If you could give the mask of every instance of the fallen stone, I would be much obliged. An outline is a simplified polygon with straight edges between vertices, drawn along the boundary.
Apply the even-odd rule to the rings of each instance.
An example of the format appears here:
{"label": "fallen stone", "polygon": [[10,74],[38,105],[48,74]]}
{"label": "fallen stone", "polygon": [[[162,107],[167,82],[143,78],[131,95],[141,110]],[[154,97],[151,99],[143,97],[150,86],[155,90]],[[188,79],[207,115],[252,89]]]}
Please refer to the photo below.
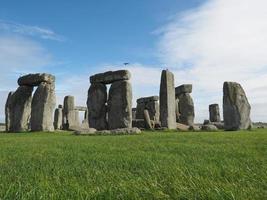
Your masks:
{"label": "fallen stone", "polygon": [[187,93],[183,93],[178,96],[179,102],[179,112],[180,114],[179,119],[179,123],[185,124],[190,126],[194,124],[195,113],[194,110],[194,103],[192,97]]}
{"label": "fallen stone", "polygon": [[131,128],[132,126],[132,89],[131,85],[129,81],[117,81],[113,83],[112,84],[109,91],[108,106],[108,127],[111,131],[113,129],[124,128]]}
{"label": "fallen stone", "polygon": [[131,76],[130,72],[127,70],[120,70],[116,71],[110,71],[103,73],[96,74],[90,77],[90,83],[97,83],[108,84],[112,83],[116,81],[130,80]]}
{"label": "fallen stone", "polygon": [[209,109],[210,121],[213,122],[220,122],[221,120],[220,116],[219,105],[217,104],[211,104],[210,106],[209,104]]}
{"label": "fallen stone", "polygon": [[53,121],[53,114],[56,104],[55,85],[53,84],[49,84],[45,82],[41,82],[43,83],[40,83],[37,89],[34,94],[32,101],[31,119],[30,121],[31,127],[31,131],[52,131],[54,130]]}
{"label": "fallen stone", "polygon": [[94,128],[98,130],[103,130],[107,129],[107,118],[106,114],[107,110],[106,104],[107,100],[107,90],[106,85],[105,85],[101,83],[92,83],[88,91],[87,105],[88,113],[88,123],[91,128]]}
{"label": "fallen stone", "polygon": [[250,129],[251,127],[252,121],[251,123],[250,115],[251,107],[247,99],[245,92],[242,87],[239,83],[231,82],[225,82],[223,88],[223,108],[224,122],[224,126],[225,130],[232,131]]}
{"label": "fallen stone", "polygon": [[178,96],[181,94],[188,93],[192,93],[192,84],[184,84],[182,85],[181,85],[175,88],[175,95]]}
{"label": "fallen stone", "polygon": [[202,128],[196,125],[191,125],[189,128],[190,131],[200,131],[201,129]]}
{"label": "fallen stone", "polygon": [[135,128],[123,128],[111,130],[107,131],[109,132],[101,131],[97,131],[96,133],[101,135],[104,134],[102,135],[107,135],[111,134],[112,135],[122,135],[137,134],[141,133],[141,130],[139,128],[133,127]]}
{"label": "fallen stone", "polygon": [[210,123],[218,128],[218,129],[222,129],[223,131],[224,127],[224,123],[222,122],[212,122]]}
{"label": "fallen stone", "polygon": [[175,123],[177,124],[177,130],[184,131],[188,131],[189,130],[189,126],[179,123]]}
{"label": "fallen stone", "polygon": [[82,128],[72,128],[72,130],[75,129],[77,130],[74,130],[74,134],[77,135],[83,135],[81,136],[86,135],[96,135],[96,132],[97,130],[93,128],[84,129]]}
{"label": "fallen stone", "polygon": [[30,74],[23,76],[18,79],[18,85],[23,86],[23,85],[28,86],[37,86],[41,83],[44,82],[49,84],[53,84],[55,81],[55,76],[54,76],[50,74],[42,73],[39,73],[35,74]]}
{"label": "fallen stone", "polygon": [[176,123],[175,104],[175,97],[174,78],[174,74],[167,70],[163,70],[161,75],[160,92],[160,116],[161,126],[170,129],[176,129]]}
{"label": "fallen stone", "polygon": [[9,117],[10,123],[9,132],[19,132],[28,131],[29,129],[30,124],[29,123],[31,114],[31,110],[32,96],[33,87],[29,86],[19,86],[17,90],[9,97],[9,106],[8,104],[10,116]]}
{"label": "fallen stone", "polygon": [[208,125],[204,125],[202,126],[202,130],[207,131],[217,131],[218,129],[215,125],[209,124]]}

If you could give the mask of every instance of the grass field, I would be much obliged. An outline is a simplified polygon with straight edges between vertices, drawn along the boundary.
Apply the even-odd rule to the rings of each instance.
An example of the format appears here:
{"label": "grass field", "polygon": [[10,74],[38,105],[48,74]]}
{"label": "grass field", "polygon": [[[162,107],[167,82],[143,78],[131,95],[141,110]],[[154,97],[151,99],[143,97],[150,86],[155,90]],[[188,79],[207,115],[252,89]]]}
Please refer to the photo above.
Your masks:
{"label": "grass field", "polygon": [[267,199],[267,130],[258,130],[242,132],[192,133],[166,132],[145,132],[140,135],[124,136],[75,136],[68,133],[48,133],[0,134],[0,199],[105,199],[243,199]]}

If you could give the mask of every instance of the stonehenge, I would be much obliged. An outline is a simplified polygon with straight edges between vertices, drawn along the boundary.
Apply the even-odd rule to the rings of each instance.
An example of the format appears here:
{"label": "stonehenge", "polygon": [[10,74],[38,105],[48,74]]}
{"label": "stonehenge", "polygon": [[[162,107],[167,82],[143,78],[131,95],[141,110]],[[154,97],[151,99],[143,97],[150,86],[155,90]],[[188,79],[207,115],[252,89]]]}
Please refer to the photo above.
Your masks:
{"label": "stonehenge", "polygon": [[[6,119],[7,123],[6,127],[6,131],[9,132],[35,131],[53,131],[53,124],[52,115],[54,110],[55,104],[55,78],[53,75],[42,73],[44,74],[30,74],[23,76],[18,79],[18,83],[19,87],[17,89],[14,93],[9,93],[6,104]],[[38,86],[33,96],[32,97],[33,87]]]}
{"label": "stonehenge", "polygon": [[240,84],[235,82],[224,82],[223,89],[223,106],[224,126],[225,130],[230,131],[241,130],[250,129],[252,125],[251,118],[250,120],[250,115],[251,107],[246,96],[245,92]]}
{"label": "stonehenge", "polygon": [[[161,77],[159,96],[149,96],[136,99],[136,108],[132,108],[132,87],[130,82],[131,76],[129,70],[119,70],[96,74],[90,77],[90,86],[88,90],[86,106],[75,106],[74,96],[65,96],[63,105],[59,105],[55,110],[56,101],[55,88],[55,78],[53,75],[44,73],[30,74],[20,77],[17,81],[18,87],[15,91],[8,94],[5,106],[5,126],[7,132],[42,131],[65,130],[75,130],[86,132],[94,130],[104,132],[115,130],[126,130],[131,132],[132,127],[152,130],[157,128],[164,129],[174,129],[183,131],[190,130],[196,131],[201,129],[207,131],[222,129],[229,131],[243,130],[252,128],[252,123],[250,117],[250,112],[251,108],[245,93],[242,87],[239,83],[231,82],[224,82],[223,89],[223,121],[221,120],[219,106],[218,104],[209,104],[209,120],[205,120],[203,125],[194,124],[195,112],[194,103],[190,93],[192,93],[192,85],[187,83],[174,88],[174,74],[167,70],[162,70]],[[84,112],[84,118],[80,123],[79,112]],[[37,87],[34,93],[34,87]],[[110,87],[106,86],[110,83]]]}
{"label": "stonehenge", "polygon": [[167,70],[163,70],[161,75],[160,92],[160,116],[161,126],[170,129],[176,129],[176,123],[175,104],[175,94],[174,81],[174,77],[173,73]]}
{"label": "stonehenge", "polygon": [[194,109],[194,103],[192,98],[190,95],[190,94],[192,91],[192,85],[190,84],[183,84],[185,85],[181,85],[175,88],[176,104],[176,118],[177,122],[187,125],[192,126],[194,125],[195,112]]}
{"label": "stonehenge", "polygon": [[[87,105],[88,111],[88,122],[91,128],[94,128],[98,130],[104,130],[108,129],[111,130],[121,128],[132,128],[132,87],[129,81],[131,77],[130,71],[126,70],[120,70],[116,71],[109,71],[104,73],[96,74],[90,77],[90,82],[91,84],[88,91]],[[108,94],[106,84],[111,84]]]}

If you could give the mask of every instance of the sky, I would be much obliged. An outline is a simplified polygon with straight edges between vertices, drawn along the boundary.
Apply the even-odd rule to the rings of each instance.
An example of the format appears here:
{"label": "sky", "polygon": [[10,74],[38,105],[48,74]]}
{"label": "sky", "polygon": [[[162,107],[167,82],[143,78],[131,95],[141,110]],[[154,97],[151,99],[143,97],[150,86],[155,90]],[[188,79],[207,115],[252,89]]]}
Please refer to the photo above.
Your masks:
{"label": "sky", "polygon": [[[133,102],[134,106],[137,98],[154,95],[159,95],[160,76],[162,69],[168,69],[175,74],[175,86],[188,83],[194,84],[192,96],[195,104],[196,122],[201,122],[208,117],[208,105],[214,103],[220,104],[222,115],[222,87],[224,81],[232,81],[239,82],[244,88],[252,108],[251,117],[253,121],[267,121],[267,0],[261,0],[118,0],[82,0],[78,1],[52,0],[41,1],[31,0],[0,0],[0,97],[0,122],[4,122],[4,107],[8,92],[16,90],[18,77],[25,74],[41,72],[50,73],[56,76],[56,87],[57,103],[62,104],[64,96],[74,94],[76,105],[86,106],[87,91],[90,85],[89,77],[96,73],[126,68],[132,72]],[[130,65],[122,66],[128,61]]]}

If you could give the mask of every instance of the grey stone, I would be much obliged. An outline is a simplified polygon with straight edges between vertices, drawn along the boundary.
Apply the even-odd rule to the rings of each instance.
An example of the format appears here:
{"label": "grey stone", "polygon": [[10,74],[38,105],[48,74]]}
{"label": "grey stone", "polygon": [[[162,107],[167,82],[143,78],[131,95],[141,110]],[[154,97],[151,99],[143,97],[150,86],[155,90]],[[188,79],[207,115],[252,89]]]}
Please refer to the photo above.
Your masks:
{"label": "grey stone", "polygon": [[103,130],[107,129],[107,120],[106,116],[107,108],[106,110],[107,94],[107,89],[105,85],[101,83],[92,83],[88,91],[87,107],[88,109],[88,123],[91,128],[94,128],[98,130]]}
{"label": "grey stone", "polygon": [[144,117],[145,125],[146,128],[151,130],[152,129],[153,129],[150,118],[148,110],[145,109],[143,113],[144,113]]}
{"label": "grey stone", "polygon": [[137,104],[140,103],[147,103],[153,101],[159,101],[159,96],[151,96],[149,97],[145,97],[137,99]]}
{"label": "grey stone", "polygon": [[55,130],[59,130],[63,128],[62,124],[63,120],[63,112],[62,108],[56,108],[55,112],[54,113],[54,128]]}
{"label": "grey stone", "polygon": [[175,123],[177,124],[177,130],[184,131],[188,131],[189,130],[189,126],[179,123]]}
{"label": "grey stone", "polygon": [[37,89],[34,94],[32,101],[31,119],[30,121],[31,127],[31,131],[52,131],[54,130],[53,123],[53,114],[56,104],[55,86],[54,83],[50,84],[45,82],[41,82],[43,83],[40,83]]}
{"label": "grey stone", "polygon": [[202,126],[202,130],[207,131],[217,131],[218,129],[215,125],[211,124],[207,124],[209,125],[204,125]]}
{"label": "grey stone", "polygon": [[[136,111],[136,119],[144,119],[144,111],[145,109],[148,110],[150,118],[150,120],[159,121],[159,117],[160,113],[159,109],[159,105],[158,101],[154,100],[150,101],[138,101]],[[157,99],[156,97],[155,99]]]}
{"label": "grey stone", "polygon": [[117,81],[113,83],[112,84],[109,91],[108,106],[108,126],[110,130],[114,129],[123,128],[131,128],[132,126],[132,89],[131,85],[129,81]]}
{"label": "grey stone", "polygon": [[135,128],[124,128],[109,130],[97,131],[96,134],[99,135],[125,135],[137,134],[141,133],[141,130],[139,128],[133,127]]}
{"label": "grey stone", "polygon": [[190,131],[200,131],[201,129],[202,128],[196,125],[191,125],[189,128]]}
{"label": "grey stone", "polygon": [[179,96],[180,94],[187,93],[191,93],[192,91],[192,84],[184,84],[182,85],[181,85],[175,88],[175,92],[176,96]]}
{"label": "grey stone", "polygon": [[11,106],[12,101],[11,103],[11,96],[15,93],[13,92],[9,92],[7,100],[5,106],[5,129],[7,133],[10,129],[11,117],[11,115],[10,111],[12,104]]}
{"label": "grey stone", "polygon": [[136,108],[132,108],[132,118],[133,120],[136,119]]}
{"label": "grey stone", "polygon": [[144,119],[135,119],[133,120],[132,121],[132,127],[136,127],[141,129],[145,129],[146,128],[145,121]]}
{"label": "grey stone", "polygon": [[63,108],[63,105],[59,104],[58,107],[59,108]]}
{"label": "grey stone", "polygon": [[17,90],[9,97],[8,104],[10,116],[9,117],[10,123],[8,132],[17,132],[28,131],[29,129],[29,122],[31,114],[31,109],[32,95],[33,87],[29,86],[19,86]]}
{"label": "grey stone", "polygon": [[179,102],[179,110],[180,114],[179,119],[179,123],[180,123],[191,126],[192,125],[194,124],[194,119],[195,115],[194,110],[194,104],[193,100],[190,95],[191,94],[185,93],[183,93],[178,96]]}
{"label": "grey stone", "polygon": [[74,96],[72,96],[68,95],[70,96],[65,96],[64,100],[63,113],[63,129],[68,130],[72,127],[79,127],[80,123],[79,116],[79,111],[77,110],[75,110],[75,103]]}
{"label": "grey stone", "polygon": [[175,101],[175,110],[176,118],[176,122],[179,122],[180,120],[180,116],[179,105],[179,101],[178,97]]}
{"label": "grey stone", "polygon": [[95,135],[95,134],[97,130],[93,128],[87,128],[89,129],[81,128],[77,128],[77,130],[74,130],[74,134],[77,135],[85,136],[86,135]]}
{"label": "grey stone", "polygon": [[117,71],[110,71],[103,73],[96,74],[90,77],[90,83],[97,83],[108,84],[112,83],[116,81],[129,80],[131,77],[131,75],[129,71],[127,70],[119,70]]}
{"label": "grey stone", "polygon": [[211,122],[211,124],[215,126],[219,129],[224,129],[224,123],[222,122]]}
{"label": "grey stone", "polygon": [[161,75],[160,92],[160,116],[161,126],[170,129],[176,129],[176,123],[175,104],[175,97],[174,78],[174,74],[167,70],[163,70]]}
{"label": "grey stone", "polygon": [[217,104],[211,104],[210,106],[209,104],[209,109],[210,121],[213,122],[219,122],[221,121],[220,114],[219,105]]}
{"label": "grey stone", "polygon": [[203,123],[203,125],[206,125],[211,124],[210,120],[205,119]]}
{"label": "grey stone", "polygon": [[85,111],[83,112],[87,111],[87,107],[83,106],[75,106],[75,110],[81,111]]}
{"label": "grey stone", "polygon": [[225,82],[223,88],[223,108],[224,122],[224,126],[225,130],[233,131],[237,130],[250,129],[252,124],[251,122],[250,115],[251,107],[246,96],[245,92],[242,87],[239,83],[231,82]]}
{"label": "grey stone", "polygon": [[23,85],[30,86],[37,86],[41,83],[43,82],[47,83],[52,84],[55,82],[55,76],[54,76],[50,74],[42,73],[39,73],[35,74],[30,74],[23,76],[18,79],[18,85],[23,86]]}

